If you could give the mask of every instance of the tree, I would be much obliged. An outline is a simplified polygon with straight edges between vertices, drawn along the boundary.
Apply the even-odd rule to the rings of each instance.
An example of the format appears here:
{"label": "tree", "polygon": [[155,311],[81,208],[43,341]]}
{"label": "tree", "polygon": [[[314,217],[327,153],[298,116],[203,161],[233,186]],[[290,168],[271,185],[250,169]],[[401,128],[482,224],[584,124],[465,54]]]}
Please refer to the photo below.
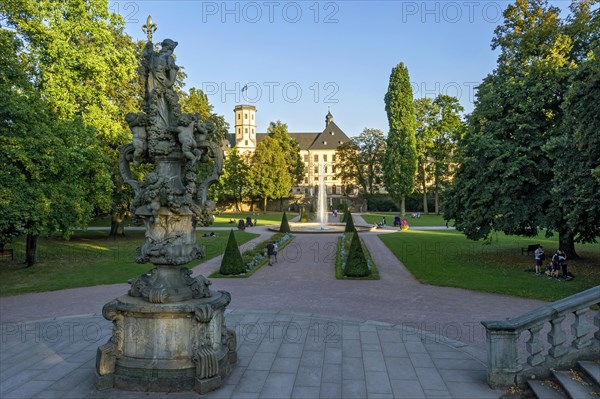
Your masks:
{"label": "tree", "polygon": [[337,171],[336,178],[340,179],[344,185],[358,184],[366,195],[372,195],[381,188],[383,181],[383,176],[382,165],[385,154],[385,136],[380,130],[365,128],[360,135],[341,145],[337,149],[337,153],[335,167]]}
{"label": "tree", "polygon": [[272,138],[278,142],[284,153],[289,175],[291,176],[293,185],[298,185],[304,180],[304,163],[300,155],[300,151],[298,143],[289,134],[287,125],[278,120],[277,122],[270,122],[268,130],[268,136]]}
{"label": "tree", "polygon": [[584,61],[581,55],[594,50],[579,38],[589,31],[599,31],[590,27],[590,23],[598,27],[598,15],[586,14],[585,7],[579,8],[573,19],[565,21],[559,20],[559,10],[542,0],[530,1],[518,0],[506,9],[504,25],[497,28],[493,46],[501,49],[497,69],[485,78],[479,89],[474,111],[468,119],[468,130],[460,142],[458,151],[460,166],[456,174],[454,186],[449,192],[445,216],[447,220],[454,218],[458,229],[472,239],[486,238],[492,231],[502,231],[508,234],[535,236],[539,229],[545,229],[548,236],[558,231],[560,246],[570,258],[576,257],[574,242],[592,242],[599,235],[600,209],[596,206],[598,189],[592,176],[593,162],[586,162],[585,151],[576,151],[576,125],[567,118],[574,106],[565,100]]}
{"label": "tree", "polygon": [[348,233],[355,232],[356,230],[353,220],[353,219],[349,211],[348,211],[347,215],[345,218],[345,223],[346,223],[344,231]]}
{"label": "tree", "polygon": [[232,228],[230,232],[226,248],[224,253],[219,271],[220,274],[225,275],[238,275],[244,273],[246,270],[234,233]]}
{"label": "tree", "polygon": [[60,120],[31,84],[18,55],[21,51],[20,44],[13,32],[0,28],[0,44],[4,50],[0,55],[0,146],[0,242],[5,243],[17,235],[26,235],[26,265],[31,266],[37,262],[37,243],[39,236],[60,233],[65,237],[69,236],[74,228],[89,223],[96,208],[107,210],[110,205],[110,194],[112,186],[106,156],[92,128],[85,126],[80,118]]}
{"label": "tree", "polygon": [[278,141],[268,135],[258,144],[252,157],[252,164],[249,177],[252,184],[253,195],[263,199],[263,209],[265,212],[268,199],[279,199],[287,197],[292,187],[292,179],[290,175],[284,151]]}
{"label": "tree", "polygon": [[140,83],[136,73],[139,46],[124,31],[125,24],[120,14],[110,13],[107,0],[42,0],[34,2],[11,0],[4,2],[0,17],[4,23],[11,27],[25,41],[25,49],[18,54],[26,64],[29,78],[54,113],[63,120],[81,117],[86,126],[92,126],[104,146],[104,152],[110,155],[105,159],[113,171],[113,203],[110,209],[113,222],[110,233],[120,230],[120,222],[128,212],[128,203],[131,199],[130,190],[123,185],[117,172],[117,146],[131,141],[131,134],[124,118],[127,113],[135,111],[140,100]]}
{"label": "tree", "polygon": [[384,98],[389,125],[389,131],[386,143],[386,151],[383,164],[383,171],[385,187],[392,197],[401,199],[401,213],[405,215],[405,197],[414,191],[414,178],[417,166],[416,141],[415,137],[416,123],[412,90],[407,69],[402,62],[392,69],[387,93]]}
{"label": "tree", "polygon": [[369,276],[371,272],[366,259],[358,234],[355,230],[352,234],[352,238],[344,270],[344,275],[351,277],[364,277]]}
{"label": "tree", "polygon": [[416,128],[415,132],[417,159],[418,165],[418,172],[416,176],[423,196],[423,210],[426,215],[428,212],[427,189],[428,185],[428,168],[431,163],[432,152],[434,145],[434,141],[437,135],[436,127],[437,117],[439,110],[437,106],[431,98],[414,99],[416,122]]}
{"label": "tree", "polygon": [[239,213],[240,209],[239,204],[249,192],[251,188],[249,179],[250,165],[250,158],[244,154],[239,154],[238,148],[234,147],[228,154],[224,162],[223,170],[223,174],[221,177],[222,190],[224,194],[231,196],[234,200],[236,209]]}
{"label": "tree", "polygon": [[193,87],[191,87],[188,92],[181,90],[180,104],[182,112],[185,113],[198,114],[201,121],[205,122],[206,121],[212,122],[215,126],[215,130],[210,132],[210,136],[207,137],[208,140],[214,140],[219,141],[226,140],[228,136],[229,124],[225,120],[224,116],[213,113],[214,107],[213,105],[209,103],[207,95],[200,89]]}
{"label": "tree", "polygon": [[287,217],[286,212],[284,211],[282,219],[279,230],[280,233],[289,233],[291,232],[289,224]]}

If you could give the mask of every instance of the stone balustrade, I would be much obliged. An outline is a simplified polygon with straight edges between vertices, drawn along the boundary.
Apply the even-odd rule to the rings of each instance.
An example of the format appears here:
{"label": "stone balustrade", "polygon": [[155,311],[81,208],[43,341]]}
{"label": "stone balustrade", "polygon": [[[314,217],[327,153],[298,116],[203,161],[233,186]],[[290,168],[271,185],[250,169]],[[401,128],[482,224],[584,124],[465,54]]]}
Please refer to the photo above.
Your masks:
{"label": "stone balustrade", "polygon": [[[488,383],[493,389],[515,385],[522,385],[528,379],[548,378],[551,369],[572,367],[577,360],[597,360],[600,356],[600,311],[591,309],[592,305],[600,305],[600,285],[539,308],[512,319],[501,321],[481,321],[486,329],[488,362]],[[523,348],[519,343],[526,339],[524,346],[526,358],[519,355]],[[570,327],[570,335],[563,326],[564,320]]]}

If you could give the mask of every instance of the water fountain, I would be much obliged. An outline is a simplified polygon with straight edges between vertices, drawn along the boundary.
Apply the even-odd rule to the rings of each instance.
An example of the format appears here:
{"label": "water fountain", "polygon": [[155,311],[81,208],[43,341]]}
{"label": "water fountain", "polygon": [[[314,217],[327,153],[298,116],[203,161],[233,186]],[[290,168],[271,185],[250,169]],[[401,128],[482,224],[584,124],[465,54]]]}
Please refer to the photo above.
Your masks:
{"label": "water fountain", "polygon": [[319,223],[322,229],[326,229],[328,221],[327,202],[327,197],[325,179],[325,166],[322,160],[319,166],[319,186],[318,191],[317,212],[316,217],[317,223]]}

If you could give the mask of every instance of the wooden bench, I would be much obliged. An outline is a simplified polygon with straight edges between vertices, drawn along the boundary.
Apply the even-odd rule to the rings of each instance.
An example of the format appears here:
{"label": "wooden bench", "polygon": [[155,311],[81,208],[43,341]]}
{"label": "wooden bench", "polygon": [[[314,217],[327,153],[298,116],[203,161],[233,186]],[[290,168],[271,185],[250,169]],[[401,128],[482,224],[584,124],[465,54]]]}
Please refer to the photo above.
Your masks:
{"label": "wooden bench", "polygon": [[531,251],[532,254],[540,245],[541,244],[531,244],[533,245],[529,245],[525,248],[521,248],[522,250],[522,256],[526,251],[528,257]]}
{"label": "wooden bench", "polygon": [[5,258],[10,257],[12,261],[13,259],[14,261],[14,250],[12,249],[5,249],[7,248],[0,250],[0,258]]}

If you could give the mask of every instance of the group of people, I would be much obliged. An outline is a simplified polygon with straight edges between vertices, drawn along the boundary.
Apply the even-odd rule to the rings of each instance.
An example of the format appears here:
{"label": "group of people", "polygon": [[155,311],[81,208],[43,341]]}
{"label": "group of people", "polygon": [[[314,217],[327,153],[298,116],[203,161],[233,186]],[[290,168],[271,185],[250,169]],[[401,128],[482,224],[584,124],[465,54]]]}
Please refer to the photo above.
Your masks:
{"label": "group of people", "polygon": [[272,267],[273,261],[277,262],[278,245],[276,241],[271,241],[267,246],[268,265]]}
{"label": "group of people", "polygon": [[[243,231],[244,229],[248,227],[252,227],[257,225],[257,221],[256,216],[253,221],[252,217],[248,216],[247,218],[246,216],[246,220],[242,219],[239,220],[238,225],[238,229]],[[230,219],[229,223],[235,223],[235,219],[231,218],[233,219]]]}
{"label": "group of people", "polygon": [[[564,251],[559,248],[553,255],[550,264],[546,266],[545,274],[550,278],[570,280],[574,277],[568,271],[567,257]],[[541,245],[540,244],[534,253],[535,259],[535,271],[537,276],[541,276],[543,264],[546,256]]]}

